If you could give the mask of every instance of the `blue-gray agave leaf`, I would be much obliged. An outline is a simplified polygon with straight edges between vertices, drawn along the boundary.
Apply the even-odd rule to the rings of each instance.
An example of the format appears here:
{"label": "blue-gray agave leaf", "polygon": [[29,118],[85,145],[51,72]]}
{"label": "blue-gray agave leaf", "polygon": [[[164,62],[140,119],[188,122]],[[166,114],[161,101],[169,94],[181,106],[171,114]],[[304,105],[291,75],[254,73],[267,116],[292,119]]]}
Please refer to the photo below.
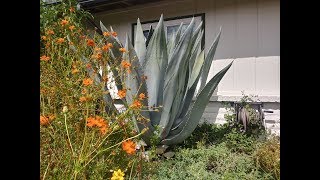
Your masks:
{"label": "blue-gray agave leaf", "polygon": [[165,93],[163,106],[164,108],[161,117],[160,124],[159,122],[161,137],[166,137],[170,130],[176,115],[179,109],[179,105],[184,95],[184,91],[186,76],[186,72],[188,68],[188,58],[190,54],[192,33],[194,28],[195,23],[194,22],[194,17],[183,35],[174,51],[167,69],[165,83],[164,95]]}
{"label": "blue-gray agave leaf", "polygon": [[231,66],[233,62],[231,62],[231,63],[215,75],[207,84],[198,95],[196,100],[192,107],[185,117],[183,117],[183,121],[182,122],[178,128],[180,131],[178,134],[169,136],[162,140],[162,144],[170,145],[179,143],[186,139],[194,130],[198,124],[207,104],[208,104],[209,100],[218,84],[228,70]]}
{"label": "blue-gray agave leaf", "polygon": [[[146,80],[148,95],[148,105],[157,107],[163,104],[163,91],[165,72],[168,63],[168,59],[165,34],[163,20],[163,15],[161,15],[159,22],[151,38],[148,46],[143,66],[144,75],[148,78]],[[152,124],[157,124],[159,123],[161,112],[150,112]],[[152,108],[149,109],[153,110]]]}
{"label": "blue-gray agave leaf", "polygon": [[140,21],[139,17],[137,21],[136,31],[135,40],[134,45],[135,45],[134,49],[136,53],[138,58],[141,65],[143,64],[146,53],[146,46],[145,37],[143,33],[142,27]]}

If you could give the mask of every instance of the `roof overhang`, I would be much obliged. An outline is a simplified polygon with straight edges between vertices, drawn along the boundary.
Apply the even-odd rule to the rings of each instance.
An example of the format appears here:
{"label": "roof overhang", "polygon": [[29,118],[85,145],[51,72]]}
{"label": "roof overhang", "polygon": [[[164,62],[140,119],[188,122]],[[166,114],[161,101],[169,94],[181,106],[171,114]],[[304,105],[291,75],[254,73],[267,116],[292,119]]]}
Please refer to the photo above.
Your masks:
{"label": "roof overhang", "polygon": [[162,0],[78,0],[79,4],[80,2],[81,7],[91,12],[91,13],[95,13],[105,11],[109,11],[127,8],[138,5],[140,5],[155,2],[160,1]]}

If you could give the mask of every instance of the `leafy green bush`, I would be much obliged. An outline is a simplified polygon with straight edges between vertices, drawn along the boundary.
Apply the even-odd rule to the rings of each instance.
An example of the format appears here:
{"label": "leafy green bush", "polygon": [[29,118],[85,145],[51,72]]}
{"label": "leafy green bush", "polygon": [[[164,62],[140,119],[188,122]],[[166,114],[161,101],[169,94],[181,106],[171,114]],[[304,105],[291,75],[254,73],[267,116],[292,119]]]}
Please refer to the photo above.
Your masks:
{"label": "leafy green bush", "polygon": [[157,170],[151,175],[149,175],[149,179],[185,179],[189,180],[198,179],[272,179],[272,176],[270,174],[262,172],[256,167],[254,161],[250,155],[235,153],[230,150],[226,145],[226,143],[220,143],[222,144],[206,147],[208,148],[203,147],[199,149],[179,149],[174,159],[166,160],[159,162],[152,162],[149,166]]}
{"label": "leafy green bush", "polygon": [[255,139],[251,136],[248,135],[244,133],[238,132],[237,129],[233,128],[230,133],[226,134],[225,135],[225,139],[224,137],[227,146],[232,152],[236,152],[249,154],[253,152],[255,148]]}

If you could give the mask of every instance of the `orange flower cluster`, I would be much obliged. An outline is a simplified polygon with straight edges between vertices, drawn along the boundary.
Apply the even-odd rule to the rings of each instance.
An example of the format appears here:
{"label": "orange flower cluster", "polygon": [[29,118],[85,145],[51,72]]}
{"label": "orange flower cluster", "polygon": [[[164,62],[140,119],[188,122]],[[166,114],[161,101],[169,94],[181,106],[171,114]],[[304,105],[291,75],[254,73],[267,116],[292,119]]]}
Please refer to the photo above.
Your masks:
{"label": "orange flower cluster", "polygon": [[70,28],[69,29],[72,31],[74,28],[75,30],[75,26],[73,25],[68,27]]}
{"label": "orange flower cluster", "polygon": [[74,7],[70,7],[69,11],[72,13],[72,12],[76,12],[75,11]]}
{"label": "orange flower cluster", "polygon": [[112,43],[109,43],[105,45],[102,47],[102,50],[107,51],[114,46],[113,45]]}
{"label": "orange flower cluster", "polygon": [[124,48],[119,48],[119,51],[122,52],[126,52],[128,51]]}
{"label": "orange flower cluster", "polygon": [[57,43],[59,44],[61,44],[66,41],[65,40],[64,38],[58,38]]}
{"label": "orange flower cluster", "polygon": [[54,33],[54,31],[52,30],[47,30],[47,34],[49,35],[53,35]]}
{"label": "orange flower cluster", "polygon": [[94,40],[90,39],[87,39],[87,45],[92,47],[96,45],[95,44]]}
{"label": "orange flower cluster", "polygon": [[146,98],[145,94],[144,93],[140,93],[139,95],[139,99],[142,100]]}
{"label": "orange flower cluster", "polygon": [[134,109],[140,109],[142,107],[142,103],[138,100],[134,100],[134,101],[130,107]]}
{"label": "orange flower cluster", "polygon": [[136,143],[130,140],[126,141],[122,143],[122,148],[126,153],[131,155],[135,154],[136,150]]}
{"label": "orange flower cluster", "polygon": [[93,80],[89,78],[87,78],[83,80],[83,84],[84,86],[88,86],[92,84],[93,84]]}
{"label": "orange flower cluster", "polygon": [[112,36],[116,37],[117,35],[117,33],[115,32],[111,32]]}
{"label": "orange flower cluster", "polygon": [[41,39],[45,41],[47,40],[47,37],[45,36],[41,36]]}
{"label": "orange flower cluster", "polygon": [[100,60],[102,57],[102,53],[96,53],[98,54],[93,54],[92,57],[94,59]]}
{"label": "orange flower cluster", "polygon": [[103,34],[105,37],[109,37],[110,35],[110,33],[108,32],[103,32]]}
{"label": "orange flower cluster", "polygon": [[92,98],[88,96],[81,96],[79,99],[80,102],[83,102],[90,101]]}
{"label": "orange flower cluster", "polygon": [[75,68],[73,69],[72,69],[71,73],[74,74],[78,73],[80,71],[76,68]]}
{"label": "orange flower cluster", "polygon": [[53,115],[45,116],[41,116],[40,114],[40,125],[41,125],[45,126],[49,124],[50,122],[51,121],[55,119],[55,115],[51,114]]}
{"label": "orange flower cluster", "polygon": [[106,134],[108,131],[109,126],[103,118],[99,116],[94,116],[96,117],[91,117],[87,118],[87,126],[90,127],[96,127],[100,128],[100,131],[102,135]]}
{"label": "orange flower cluster", "polygon": [[121,62],[121,66],[124,68],[129,69],[131,67],[131,63],[128,62],[124,60]]}
{"label": "orange flower cluster", "polygon": [[49,61],[51,59],[49,58],[51,57],[44,55],[40,57],[40,60],[43,61]]}
{"label": "orange flower cluster", "polygon": [[125,97],[126,95],[126,91],[124,88],[123,90],[119,90],[118,93],[117,93],[120,98],[121,99]]}
{"label": "orange flower cluster", "polygon": [[67,20],[63,19],[60,23],[62,26],[67,25],[69,22]]}

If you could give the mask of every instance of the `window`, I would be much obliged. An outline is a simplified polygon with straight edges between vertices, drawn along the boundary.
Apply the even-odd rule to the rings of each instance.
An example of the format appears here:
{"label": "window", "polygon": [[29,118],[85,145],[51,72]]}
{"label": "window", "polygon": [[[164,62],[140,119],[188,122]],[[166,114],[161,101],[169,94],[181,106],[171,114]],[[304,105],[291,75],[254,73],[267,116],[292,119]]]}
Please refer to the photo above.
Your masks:
{"label": "window", "polygon": [[[201,14],[190,15],[177,17],[169,18],[164,19],[164,23],[167,41],[169,41],[176,33],[181,23],[183,22],[182,30],[182,34],[185,31],[192,19],[193,16],[195,19],[196,26],[198,26],[199,25],[201,21],[203,21],[203,25],[202,26],[204,30],[205,23],[204,22],[205,14],[203,13]],[[142,27],[144,35],[146,38],[148,35],[148,33],[149,31],[151,25],[153,29],[155,28],[159,20],[153,20],[151,21],[141,22]],[[133,43],[134,43],[136,28],[136,24],[138,23],[133,23],[132,26],[132,39]],[[202,46],[203,48],[204,44],[204,34],[203,36],[201,47]]]}

